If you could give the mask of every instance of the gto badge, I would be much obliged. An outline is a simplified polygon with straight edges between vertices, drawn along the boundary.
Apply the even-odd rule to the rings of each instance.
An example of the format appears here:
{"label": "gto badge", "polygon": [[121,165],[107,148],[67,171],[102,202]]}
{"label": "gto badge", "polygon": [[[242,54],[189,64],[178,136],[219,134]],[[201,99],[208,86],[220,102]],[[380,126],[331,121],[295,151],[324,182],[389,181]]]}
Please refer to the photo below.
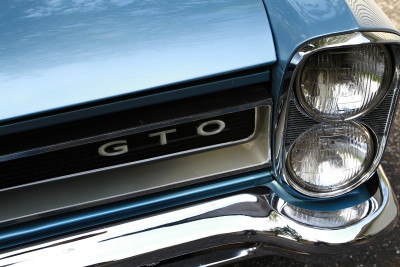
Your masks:
{"label": "gto badge", "polygon": [[[123,154],[129,152],[128,144],[126,140],[120,140],[109,142],[103,145],[98,148],[98,154],[102,156],[115,156]],[[197,128],[197,134],[201,136],[209,136],[217,134],[223,131],[225,127],[225,123],[221,120],[211,120],[200,124]],[[167,134],[172,134],[178,131],[176,129],[171,129],[163,131],[148,134],[148,137],[159,137],[160,145],[164,145],[168,144]],[[212,126],[212,130],[207,130],[206,127],[208,126]]]}

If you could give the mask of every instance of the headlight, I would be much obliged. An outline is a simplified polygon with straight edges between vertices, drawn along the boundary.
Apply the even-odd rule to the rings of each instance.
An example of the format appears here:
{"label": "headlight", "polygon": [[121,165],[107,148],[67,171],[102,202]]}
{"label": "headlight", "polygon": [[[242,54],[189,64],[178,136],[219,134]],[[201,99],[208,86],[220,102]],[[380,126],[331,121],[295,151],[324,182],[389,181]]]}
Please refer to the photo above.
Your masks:
{"label": "headlight", "polygon": [[305,110],[312,116],[323,120],[334,121],[341,121],[351,119],[360,115],[371,109],[380,102],[387,92],[390,73],[390,62],[389,55],[385,47],[380,45],[362,45],[362,46],[325,50],[312,54],[305,60],[304,64],[300,70],[297,81],[297,96],[300,103]]}
{"label": "headlight", "polygon": [[359,124],[351,122],[344,122],[340,123],[332,123],[320,124],[310,129],[297,139],[289,151],[287,161],[287,167],[292,185],[299,191],[308,195],[327,193],[334,195],[339,190],[356,182],[370,165],[374,151],[374,143],[370,134],[366,128]]}
{"label": "headlight", "polygon": [[379,164],[384,150],[399,94],[398,86],[400,82],[400,37],[394,34],[382,32],[354,32],[352,33],[318,38],[307,43],[296,51],[286,69],[280,93],[277,99],[274,125],[276,126],[275,139],[282,141],[274,147],[274,170],[278,180],[292,189],[309,197],[322,198],[338,197],[351,191],[371,178]]}

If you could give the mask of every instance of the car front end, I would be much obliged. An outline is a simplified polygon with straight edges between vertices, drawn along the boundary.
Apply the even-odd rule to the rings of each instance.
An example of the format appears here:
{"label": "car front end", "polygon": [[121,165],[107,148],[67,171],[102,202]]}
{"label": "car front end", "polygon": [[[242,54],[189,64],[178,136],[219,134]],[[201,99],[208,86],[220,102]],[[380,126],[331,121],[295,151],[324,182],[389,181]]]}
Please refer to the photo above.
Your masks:
{"label": "car front end", "polygon": [[219,2],[199,1],[93,1],[50,1],[2,3],[0,57],[5,64],[1,67],[0,78],[2,104],[0,108],[0,198],[3,202],[0,214],[0,266],[85,266],[222,265],[253,257],[276,255],[317,262],[325,255],[333,255],[358,249],[382,238],[396,225],[399,209],[395,195],[380,164],[396,109],[400,84],[400,35],[373,1],[328,1],[228,0]]}

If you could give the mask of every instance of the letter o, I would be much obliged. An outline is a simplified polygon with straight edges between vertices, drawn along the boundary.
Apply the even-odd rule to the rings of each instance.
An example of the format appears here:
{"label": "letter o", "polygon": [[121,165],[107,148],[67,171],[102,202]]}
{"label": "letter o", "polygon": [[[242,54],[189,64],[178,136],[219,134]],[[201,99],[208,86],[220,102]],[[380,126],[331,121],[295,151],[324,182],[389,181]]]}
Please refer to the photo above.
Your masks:
{"label": "letter o", "polygon": [[[202,136],[207,136],[214,135],[219,133],[225,128],[225,124],[223,121],[219,120],[213,120],[202,123],[200,126],[197,127],[197,133]],[[218,126],[218,128],[212,131],[205,131],[204,128],[209,125],[212,125],[210,124],[214,124]]]}

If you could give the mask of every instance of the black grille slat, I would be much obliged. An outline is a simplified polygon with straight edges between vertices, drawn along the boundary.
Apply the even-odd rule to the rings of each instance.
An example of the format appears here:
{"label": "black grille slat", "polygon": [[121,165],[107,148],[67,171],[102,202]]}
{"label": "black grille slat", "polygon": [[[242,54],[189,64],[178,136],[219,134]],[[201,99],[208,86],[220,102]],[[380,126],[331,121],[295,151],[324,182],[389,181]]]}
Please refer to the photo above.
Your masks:
{"label": "black grille slat", "polygon": [[390,107],[393,100],[394,94],[394,90],[391,90],[379,105],[371,112],[367,114],[363,117],[359,121],[367,125],[372,128],[377,135],[384,135],[387,124],[389,114],[390,110],[388,107]]}
{"label": "black grille slat", "polygon": [[289,104],[289,108],[286,133],[285,146],[289,146],[302,134],[310,128],[317,124],[319,122],[302,113],[297,107],[294,101],[294,99],[291,99]]}

